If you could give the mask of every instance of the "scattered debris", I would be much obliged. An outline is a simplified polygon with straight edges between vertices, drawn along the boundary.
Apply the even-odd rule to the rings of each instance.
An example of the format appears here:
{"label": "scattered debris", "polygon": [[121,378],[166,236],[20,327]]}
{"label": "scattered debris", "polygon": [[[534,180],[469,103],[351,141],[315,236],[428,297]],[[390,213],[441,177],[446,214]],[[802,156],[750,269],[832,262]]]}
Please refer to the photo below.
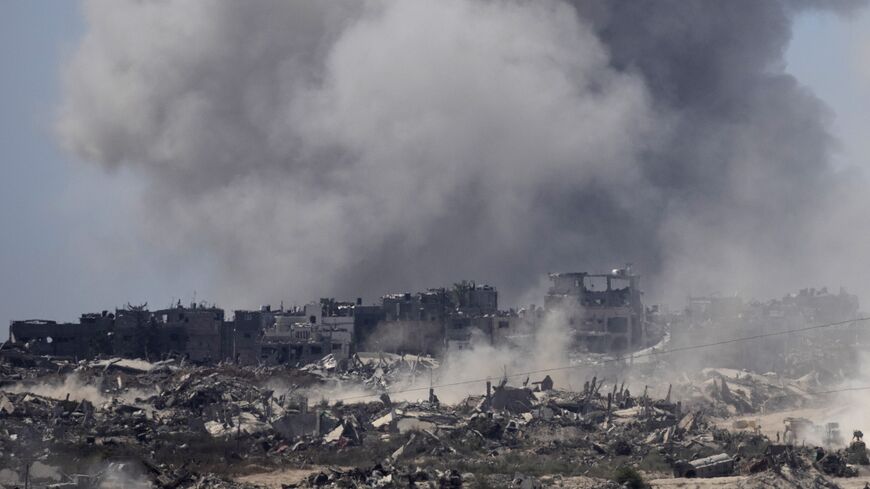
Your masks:
{"label": "scattered debris", "polygon": [[[703,368],[674,375],[674,357],[656,358],[654,346],[637,369],[632,356],[611,356],[616,335],[596,354],[582,352],[584,365],[592,365],[572,378],[539,374],[512,383],[507,371],[501,380],[468,384],[475,392],[459,402],[443,402],[436,378],[441,362],[423,354],[345,352],[340,342],[334,352],[316,356],[310,351],[280,365],[197,362],[179,356],[150,361],[111,357],[77,361],[70,357],[42,356],[19,346],[0,349],[0,486],[65,487],[247,488],[264,487],[236,481],[290,467],[301,472],[270,487],[508,487],[531,489],[554,486],[571,487],[569,479],[584,479],[584,487],[642,487],[655,477],[724,478],[734,487],[836,487],[830,478],[853,477],[858,465],[870,465],[863,434],[856,429],[848,446],[842,430],[860,428],[806,417],[805,411],[829,400],[816,392],[847,375],[824,362],[796,356],[792,349],[770,361],[789,365],[775,373],[758,373],[732,368]],[[339,323],[349,316],[299,316],[284,320]],[[348,388],[367,393],[328,400],[326,394]],[[774,436],[764,417],[772,412],[789,413],[777,418]],[[173,313],[194,311],[216,322],[213,308],[193,308]],[[418,400],[403,395],[403,385],[421,389]],[[323,311],[345,306],[325,303]],[[403,296],[389,299],[398,303],[411,300]],[[130,307],[127,316],[142,311]],[[819,341],[841,341],[833,336]],[[488,298],[492,290],[479,289]]]}

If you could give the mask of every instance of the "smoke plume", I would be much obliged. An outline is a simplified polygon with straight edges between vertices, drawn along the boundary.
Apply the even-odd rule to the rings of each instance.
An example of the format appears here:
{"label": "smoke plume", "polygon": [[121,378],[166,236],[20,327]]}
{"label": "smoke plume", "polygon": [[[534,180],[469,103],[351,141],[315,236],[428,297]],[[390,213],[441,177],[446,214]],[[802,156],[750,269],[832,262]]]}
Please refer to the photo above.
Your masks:
{"label": "smoke plume", "polygon": [[842,181],[829,161],[835,143],[828,131],[829,112],[816,97],[785,72],[783,59],[794,15],[808,7],[849,11],[861,2],[784,1],[424,0],[203,2],[86,0],[87,30],[65,69],[65,92],[57,127],[65,146],[81,159],[112,169],[125,168],[146,183],[135,231],[163,256],[209,255],[219,283],[210,293],[229,306],[287,297],[304,300],[316,294],[373,298],[389,290],[415,289],[469,278],[496,283],[509,304],[548,271],[604,268],[630,261],[650,279],[645,289],[680,296],[688,290],[742,288],[749,296],[772,286],[792,288],[847,257],[819,254],[830,242],[814,238]]}

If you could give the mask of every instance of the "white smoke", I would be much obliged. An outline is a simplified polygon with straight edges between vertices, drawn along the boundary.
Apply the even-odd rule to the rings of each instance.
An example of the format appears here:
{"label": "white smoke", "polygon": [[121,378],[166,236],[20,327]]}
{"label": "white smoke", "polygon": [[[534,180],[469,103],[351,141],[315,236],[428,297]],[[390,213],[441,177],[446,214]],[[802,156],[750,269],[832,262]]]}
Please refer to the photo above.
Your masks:
{"label": "white smoke", "polygon": [[143,389],[126,389],[121,392],[105,392],[94,382],[83,378],[77,374],[73,373],[54,380],[32,381],[24,381],[2,387],[3,391],[11,393],[29,393],[57,400],[88,401],[95,405],[100,405],[116,399],[126,403],[133,404],[137,398],[144,399],[153,394]]}
{"label": "white smoke", "polygon": [[159,252],[170,260],[195,254],[215,270],[214,290],[204,291],[228,307],[330,295],[375,297],[390,290],[412,290],[467,277],[498,284],[509,303],[547,270],[592,269],[632,260],[650,278],[648,289],[681,301],[686,290],[741,290],[753,297],[761,290],[801,288],[810,273],[840,280],[851,265],[849,256],[834,252],[821,234],[843,183],[828,161],[833,145],[823,104],[782,70],[782,56],[795,12],[808,6],[847,10],[860,2],[825,3],[808,1],[724,2],[671,1],[622,3],[593,0],[425,0],[202,2],[85,1],[87,31],[66,67],[64,98],[57,125],[66,148],[82,159],[111,169],[126,168],[146,183],[134,228],[148,253]]}
{"label": "white smoke", "polygon": [[[558,1],[489,3],[450,0],[443,2],[368,2],[361,13],[325,2],[291,2],[264,8],[220,3],[191,5],[87,2],[86,11],[91,26],[67,71],[67,94],[58,124],[66,145],[86,160],[112,167],[129,164],[154,181],[142,228],[156,248],[181,253],[193,246],[217,254],[215,264],[227,271],[221,296],[252,302],[281,292],[299,296],[322,284],[331,291],[358,291],[369,270],[394,260],[397,266],[381,270],[378,287],[452,280],[458,265],[482,275],[516,251],[501,249],[507,243],[529,249],[520,235],[555,224],[527,203],[547,187],[557,192],[599,184],[627,190],[638,185],[635,153],[644,146],[653,124],[643,84],[637,77],[609,69],[606,50],[570,7]],[[471,243],[491,243],[492,256],[483,260],[450,250]],[[440,261],[412,259],[417,253],[436,249],[456,262],[446,270]],[[566,252],[571,242],[557,245]]]}
{"label": "white smoke", "polygon": [[591,378],[592,369],[583,367],[565,369],[571,362],[570,353],[573,347],[572,334],[569,325],[569,317],[577,312],[554,307],[534,329],[516,332],[529,335],[521,346],[514,347],[506,345],[494,346],[482,334],[472,338],[469,349],[449,349],[442,363],[431,377],[419,376],[391,386],[391,397],[396,400],[414,401],[428,398],[427,387],[435,386],[435,393],[441,403],[456,404],[468,396],[484,394],[487,379],[495,386],[507,377],[508,385],[517,386],[524,384],[531,388],[548,375],[554,380],[556,388],[578,387]]}

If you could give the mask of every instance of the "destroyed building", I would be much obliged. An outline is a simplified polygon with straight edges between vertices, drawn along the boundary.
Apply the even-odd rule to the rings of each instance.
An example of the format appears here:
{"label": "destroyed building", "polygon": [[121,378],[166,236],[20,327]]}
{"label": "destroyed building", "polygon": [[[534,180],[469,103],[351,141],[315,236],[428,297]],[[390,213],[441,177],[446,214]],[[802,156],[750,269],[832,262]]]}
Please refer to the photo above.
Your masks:
{"label": "destroyed building", "polygon": [[20,344],[27,345],[31,352],[41,355],[68,357],[92,357],[102,353],[108,353],[113,351],[113,339],[111,334],[114,323],[114,315],[104,311],[101,313],[83,314],[80,319],[80,323],[59,323],[49,320],[34,320],[12,321],[10,325],[10,342]]}
{"label": "destroyed building", "polygon": [[584,272],[549,274],[552,284],[545,298],[545,308],[549,311],[558,311],[566,317],[574,337],[575,343],[584,347],[593,352],[622,352],[647,346],[647,325],[639,287],[640,276],[633,274],[629,266],[603,274],[592,274]]}
{"label": "destroyed building", "polygon": [[857,296],[849,293],[842,287],[837,294],[830,293],[826,286],[820,289],[810,288],[802,289],[796,294],[791,294],[784,297],[780,302],[786,307],[797,307],[808,320],[819,323],[837,322],[854,318],[858,315],[859,301]]}
{"label": "destroyed building", "polygon": [[269,364],[303,364],[318,360],[324,356],[331,354],[338,359],[345,359],[349,357],[352,345],[354,321],[352,316],[344,315],[336,315],[339,307],[330,299],[323,299],[320,304],[311,303],[303,307],[277,313],[273,316],[275,320],[262,331],[260,361]]}
{"label": "destroyed building", "polygon": [[476,342],[498,345],[521,346],[533,336],[546,317],[555,317],[571,326],[575,347],[595,352],[625,352],[645,347],[653,336],[649,333],[637,277],[628,269],[618,269],[609,274],[565,273],[550,275],[553,284],[542,308],[500,310],[496,287],[463,280],[448,288],[432,288],[422,292],[384,295],[378,305],[364,305],[361,298],[347,302],[326,298],[298,307],[274,309],[267,305],[257,310],[236,310],[230,320],[219,307],[193,303],[152,311],[145,304],[117,309],[112,313],[84,314],[78,324],[61,324],[44,320],[13,321],[10,330],[10,342],[38,354],[85,359],[111,355],[124,357],[153,359],[181,357],[197,363],[233,362],[239,364],[297,364],[315,361],[328,354],[341,361],[357,351],[382,351],[415,354],[440,355],[446,351],[467,349]]}
{"label": "destroyed building", "polygon": [[84,336],[79,334],[86,329],[77,324],[69,323],[58,323],[53,320],[30,320],[12,321],[10,325],[10,343],[26,345],[33,352],[41,355],[60,356],[72,356],[82,348],[81,341]]}
{"label": "destroyed building", "polygon": [[[112,337],[112,354],[128,358],[147,358],[149,351],[157,351],[149,347],[149,344],[153,346],[158,342],[155,335],[154,320],[151,312],[147,310],[147,304],[133,306],[128,304],[127,308],[115,310]],[[183,331],[178,333],[183,334]]]}
{"label": "destroyed building", "polygon": [[431,289],[424,292],[384,295],[379,305],[363,305],[360,297],[353,302],[344,302],[329,298],[300,307],[276,310],[264,305],[258,310],[235,310],[232,320],[226,320],[223,309],[196,303],[185,306],[180,303],[168,308],[151,312],[146,304],[116,309],[114,313],[83,314],[80,323],[59,323],[46,320],[11,321],[10,343],[27,348],[33,353],[82,359],[106,355],[154,359],[177,355],[198,363],[226,361],[242,364],[306,363],[330,354],[344,360],[360,348],[387,351],[433,354],[440,353],[450,344],[459,347],[469,343],[476,330],[487,341],[493,341],[493,330],[510,326],[508,315],[516,318],[516,314],[498,311],[498,293],[494,287],[464,281],[449,289]]}
{"label": "destroyed building", "polygon": [[12,321],[10,325],[10,344],[24,346],[30,351],[39,354],[82,359],[103,355],[112,355],[130,358],[160,358],[170,356],[182,356],[199,363],[205,363],[225,358],[228,353],[224,348],[225,323],[223,309],[192,304],[188,308],[179,303],[175,307],[156,311],[148,311],[147,305],[131,306],[116,310],[114,314],[105,311],[101,313],[83,314],[79,323],[59,323],[41,320]]}
{"label": "destroyed building", "polygon": [[498,293],[495,287],[470,281],[457,282],[452,288],[436,288],[414,294],[410,293],[390,294],[382,297],[383,320],[378,325],[377,334],[369,335],[365,344],[371,348],[412,353],[438,354],[445,350],[467,348],[475,337],[492,344],[496,342],[496,330],[516,328],[519,317],[514,311],[499,311],[498,306]]}
{"label": "destroyed building", "polygon": [[202,307],[194,303],[189,307],[183,307],[179,303],[176,307],[162,310],[155,311],[153,316],[156,321],[156,327],[161,337],[161,344],[170,346],[170,351],[177,351],[186,355],[191,361],[203,363],[220,360],[226,357],[226,352],[221,349],[222,344],[221,335],[223,331],[224,310],[214,307]]}
{"label": "destroyed building", "polygon": [[747,368],[758,371],[787,371],[795,373],[796,364],[805,363],[811,359],[796,357],[802,344],[817,341],[823,334],[827,348],[814,350],[814,355],[838,357],[844,360],[855,354],[852,347],[861,332],[860,326],[847,324],[830,331],[809,331],[796,338],[781,333],[821,324],[847,322],[858,317],[858,298],[842,289],[836,294],[830,293],[827,288],[808,288],[782,298],[766,301],[751,300],[746,302],[738,296],[716,296],[690,297],[683,315],[675,318],[671,327],[673,346],[678,347],[722,340],[733,337],[760,336],[750,344],[720,348],[708,353],[709,360],[719,365],[735,368]]}
{"label": "destroyed building", "polygon": [[260,345],[263,331],[274,322],[274,316],[270,306],[262,306],[260,310],[256,311],[235,310],[233,321],[224,323],[224,333],[222,337],[223,344],[222,349],[230,353],[229,358],[236,363],[244,365],[256,364],[259,359],[261,350]]}
{"label": "destroyed building", "polygon": [[[611,331],[601,349],[609,353],[618,338],[637,347],[655,337],[655,313],[642,307],[636,279],[626,291],[619,279],[628,272],[608,274],[556,274],[546,307],[499,311],[497,290],[469,282],[423,292],[386,295],[378,306],[324,299],[298,307],[234,311],[230,319],[218,307],[193,304],[152,311],[143,305],[81,316],[77,325],[35,320],[13,322],[9,344],[0,349],[0,450],[0,473],[17,485],[38,478],[38,487],[82,487],[78,474],[61,475],[91,459],[142,463],[134,478],[149,480],[149,487],[255,487],[223,484],[259,472],[304,467],[306,480],[288,481],[285,487],[392,487],[382,482],[401,479],[403,487],[474,487],[475,478],[485,487],[551,487],[515,470],[518,463],[541,476],[583,476],[584,485],[563,487],[620,487],[612,485],[585,485],[589,473],[600,483],[617,464],[630,463],[649,477],[731,477],[750,482],[758,478],[791,476],[782,487],[836,487],[794,485],[793,481],[818,481],[820,477],[855,475],[851,464],[870,463],[859,430],[848,448],[845,432],[865,428],[828,419],[814,421],[787,417],[775,426],[755,417],[769,412],[807,411],[828,401],[827,392],[849,372],[829,380],[815,374],[849,361],[814,362],[812,375],[784,368],[773,374],[714,367],[724,346],[703,353],[708,367],[695,369],[677,355],[682,336],[666,345],[662,356],[644,353],[644,360],[592,356],[596,371],[577,377],[522,373],[505,368],[502,380],[472,371],[460,385],[438,377],[441,360],[408,352],[412,348],[463,348],[471,338],[517,346],[555,317],[567,326],[590,326],[574,336],[581,347],[606,336],[588,334],[615,316],[649,321],[646,341],[629,329]],[[808,289],[771,302],[745,301],[737,297],[692,297],[683,313],[668,314],[678,334],[691,333],[696,344],[709,343],[723,323],[739,329],[727,331],[728,338],[857,315],[857,299],[847,294]],[[818,353],[840,355],[835,332],[827,330],[823,346],[791,343],[795,353],[777,356],[774,362],[796,357],[809,360]],[[46,453],[40,462],[64,469],[52,482],[30,470],[30,461],[19,453]],[[383,334],[399,352],[359,351]],[[75,398],[79,390],[98,394],[99,403]],[[420,486],[415,481],[433,481],[436,476],[454,485]],[[740,351],[768,345],[755,339],[739,344]],[[107,478],[100,467],[85,474],[94,482]],[[803,446],[805,439],[819,438],[820,447]],[[148,361],[105,357],[109,355],[141,357]],[[355,468],[321,470],[332,464]]]}
{"label": "destroyed building", "polygon": [[446,325],[452,304],[452,300],[446,289],[431,289],[425,292],[413,293],[388,294],[382,297],[382,306],[385,318],[379,324],[376,332],[369,337],[367,345],[381,350],[433,354],[443,351]]}

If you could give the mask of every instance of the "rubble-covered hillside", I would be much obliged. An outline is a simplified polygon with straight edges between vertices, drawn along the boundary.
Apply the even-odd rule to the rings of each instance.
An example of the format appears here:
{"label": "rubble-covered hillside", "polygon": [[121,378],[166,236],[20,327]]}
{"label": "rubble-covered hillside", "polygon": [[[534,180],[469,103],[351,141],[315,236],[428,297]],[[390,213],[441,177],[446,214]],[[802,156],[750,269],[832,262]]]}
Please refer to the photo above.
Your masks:
{"label": "rubble-covered hillside", "polygon": [[180,361],[150,362],[118,359],[72,362],[3,350],[0,373],[0,487],[140,487],[147,488],[232,487],[674,487],[691,480],[694,487],[854,487],[866,473],[867,453],[857,426],[843,426],[792,416],[771,427],[765,420],[773,413],[798,413],[827,409],[831,398],[813,376],[792,379],[728,369],[704,369],[663,384],[658,379],[675,366],[662,362],[603,370],[572,389],[546,375],[514,382],[512,376],[466,386],[471,395],[452,405],[438,399],[439,386],[400,392],[400,380],[438,370],[440,364],[430,358],[356,354],[349,363],[326,360],[300,369],[285,367],[193,366]]}

